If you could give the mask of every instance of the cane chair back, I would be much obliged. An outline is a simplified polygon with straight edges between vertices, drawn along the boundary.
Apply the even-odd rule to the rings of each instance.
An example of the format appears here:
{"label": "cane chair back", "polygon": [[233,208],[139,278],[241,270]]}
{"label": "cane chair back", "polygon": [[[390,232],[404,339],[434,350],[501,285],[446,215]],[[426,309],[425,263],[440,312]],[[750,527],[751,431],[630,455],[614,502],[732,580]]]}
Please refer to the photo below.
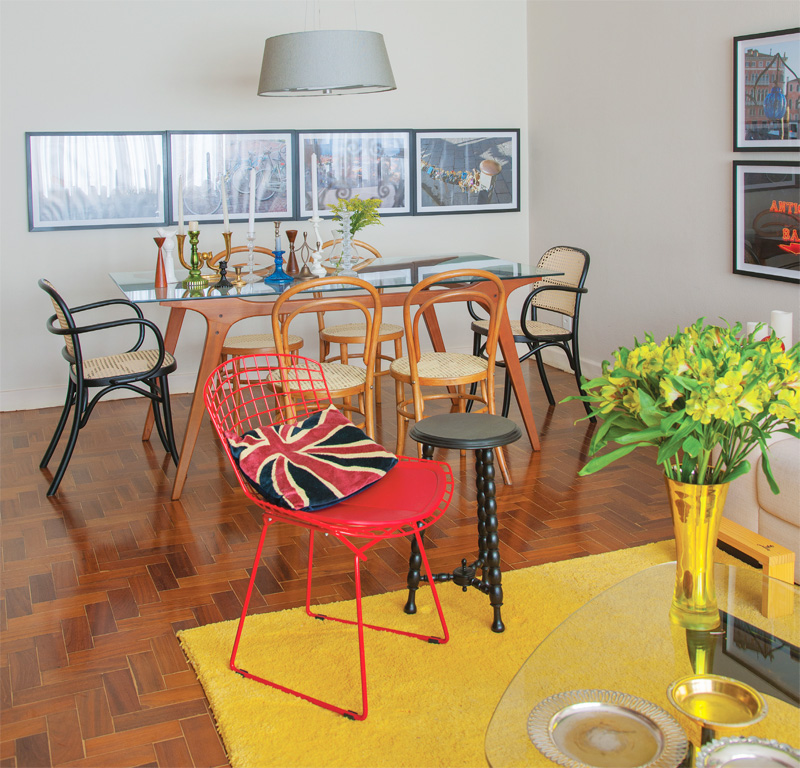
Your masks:
{"label": "cane chair back", "polygon": [[[333,395],[326,382],[323,364],[303,357],[272,354],[236,358],[221,365],[209,376],[204,389],[204,400],[212,423],[241,488],[248,500],[262,509],[262,529],[229,662],[230,669],[246,678],[292,694],[351,719],[364,720],[368,713],[367,682],[364,649],[364,628],[382,630],[434,643],[446,643],[449,635],[423,544],[422,532],[443,515],[453,494],[453,476],[447,464],[400,457],[399,463],[383,478],[356,495],[329,507],[313,512],[286,509],[267,502],[243,475],[231,451],[227,436],[283,424],[296,424],[331,404]],[[244,634],[245,622],[268,530],[276,522],[305,528],[309,534],[306,612],[310,617],[358,626],[361,712],[352,705],[340,706],[239,667],[236,658],[241,644],[263,642],[252,633]],[[441,634],[412,632],[364,623],[360,569],[373,545],[384,539],[411,537],[420,553],[412,551],[410,560],[419,571],[420,561],[429,580]],[[315,532],[321,532],[344,545],[353,556],[357,611],[355,621],[328,616],[312,610],[312,575]],[[299,385],[305,395],[302,399],[286,398],[285,394]],[[320,637],[320,654],[325,654],[326,638]],[[349,690],[343,696],[355,697]]]}
{"label": "cane chair back", "polygon": [[[537,265],[542,269],[562,272],[563,274],[542,278],[526,298],[522,306],[519,321],[511,321],[512,332],[517,343],[525,345],[527,349],[519,358],[521,363],[534,355],[543,386],[550,405],[555,405],[540,352],[547,347],[553,346],[563,348],[580,390],[582,376],[579,356],[578,335],[581,298],[587,291],[584,285],[588,274],[590,255],[583,249],[566,246],[556,246],[545,252]],[[469,309],[474,321],[472,325],[474,354],[485,356],[487,320],[479,316],[471,305]],[[571,319],[568,327],[541,319],[537,314],[540,309],[556,313]],[[502,414],[507,417],[510,407],[511,391],[506,370]],[[583,403],[588,413],[590,409],[589,403]]]}
{"label": "cane chair back", "polygon": [[[382,312],[379,294],[376,288],[362,279],[338,275],[313,279],[291,286],[279,296],[272,308],[272,333],[278,354],[289,354],[291,337],[289,331],[293,320],[310,306],[342,310],[355,310],[362,314],[365,331],[364,342],[363,367],[350,364],[347,358],[334,362],[323,362],[322,366],[328,386],[334,399],[341,399],[341,409],[349,413],[359,412],[364,418],[363,429],[373,439],[375,434],[374,413],[374,374],[378,332],[381,322]],[[349,286],[360,291],[357,295],[338,291],[333,293],[318,290],[328,285]],[[290,390],[293,395],[302,396],[302,387],[293,385]],[[287,304],[295,298],[296,304]]]}
{"label": "cane chair back", "polygon": [[[409,421],[418,421],[431,414],[429,406],[437,401],[450,401],[450,410],[465,411],[479,405],[477,412],[495,413],[494,400],[494,372],[499,333],[499,321],[505,312],[506,296],[502,280],[493,274],[483,270],[471,269],[458,269],[430,276],[410,289],[404,304],[403,313],[407,355],[391,363],[390,372],[395,381],[397,418],[397,453],[403,453]],[[485,358],[459,352],[421,352],[420,327],[427,313],[434,312],[437,304],[454,302],[476,303],[486,311],[488,318],[487,354]],[[491,298],[474,284],[477,280],[493,283],[496,299]],[[497,449],[498,464],[506,482],[511,483],[502,450]],[[407,396],[406,387],[410,387],[411,395]],[[464,284],[453,282],[463,280]],[[438,387],[439,391],[429,389]]]}
{"label": "cane chair back", "polygon": [[[366,340],[365,328],[362,322],[352,322],[325,326],[325,312],[317,312],[320,346],[320,362],[347,362],[349,358],[363,358],[363,351],[352,352],[349,348],[354,345],[362,348]],[[404,334],[402,325],[382,322],[378,334],[377,349],[375,359],[375,375],[376,379],[375,394],[376,403],[381,403],[381,377],[388,374],[388,368],[383,368],[383,362],[390,363],[402,355],[402,339]],[[382,258],[381,253],[374,246],[359,240],[353,240],[354,247],[363,249],[378,259]],[[382,344],[392,342],[395,354],[389,355],[382,353]],[[324,242],[322,248],[323,252],[341,242],[341,238]],[[332,354],[332,347],[339,345],[339,355]]]}
{"label": "cane chair back", "polygon": [[[165,350],[163,339],[157,326],[144,318],[140,308],[126,299],[112,299],[70,308],[48,280],[40,279],[37,284],[49,297],[55,312],[47,321],[47,330],[65,340],[62,355],[69,365],[67,395],[57,426],[40,464],[40,468],[46,469],[59,441],[72,411],[73,419],[64,453],[47,492],[48,497],[56,494],[75,448],[79,431],[84,427],[99,400],[112,391],[125,389],[148,398],[151,404],[158,433],[163,445],[177,465],[178,456],[173,431],[167,376],[178,368],[174,357]],[[129,327],[136,331],[136,340],[129,349],[124,349],[128,342],[118,341],[120,352],[99,357],[84,358],[80,337],[102,331],[115,331]],[[80,313],[106,307],[124,307],[135,316],[78,326],[75,316]],[[141,349],[146,340],[155,342],[156,349]],[[100,390],[89,400],[89,393],[92,389]]]}

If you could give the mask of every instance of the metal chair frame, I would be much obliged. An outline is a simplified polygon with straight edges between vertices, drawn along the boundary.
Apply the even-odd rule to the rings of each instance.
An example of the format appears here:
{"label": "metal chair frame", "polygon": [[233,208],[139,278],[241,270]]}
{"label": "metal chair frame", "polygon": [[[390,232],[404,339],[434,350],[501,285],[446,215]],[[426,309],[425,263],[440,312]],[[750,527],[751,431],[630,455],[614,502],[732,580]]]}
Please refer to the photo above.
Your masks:
{"label": "metal chair frame", "polygon": [[[401,472],[402,481],[423,475],[430,481],[432,477],[436,490],[422,508],[393,515],[380,504],[382,480],[357,495],[358,502],[351,504],[348,500],[316,512],[295,511],[272,505],[262,498],[242,474],[233,458],[225,435],[226,431],[241,432],[278,423],[294,423],[330,404],[331,398],[320,363],[300,356],[272,354],[236,358],[227,361],[211,372],[204,389],[204,401],[212,422],[245,496],[262,509],[262,528],[229,663],[231,669],[244,677],[293,695],[351,719],[362,720],[369,715],[363,629],[386,631],[436,644],[448,642],[449,635],[434,582],[429,582],[441,626],[442,636],[412,632],[365,623],[362,608],[361,565],[374,545],[386,539],[409,536],[416,544],[426,575],[432,576],[423,545],[422,532],[442,516],[451,501],[453,490],[453,475],[446,463],[399,457],[400,463],[390,472]],[[309,532],[309,559],[305,612],[311,618],[334,621],[357,627],[361,700],[361,712],[329,702],[243,669],[235,663],[268,529],[275,521],[306,528]],[[329,535],[349,549],[353,556],[356,597],[356,621],[312,611],[311,602],[314,538],[316,531]],[[284,396],[289,384],[303,382],[304,398]]]}

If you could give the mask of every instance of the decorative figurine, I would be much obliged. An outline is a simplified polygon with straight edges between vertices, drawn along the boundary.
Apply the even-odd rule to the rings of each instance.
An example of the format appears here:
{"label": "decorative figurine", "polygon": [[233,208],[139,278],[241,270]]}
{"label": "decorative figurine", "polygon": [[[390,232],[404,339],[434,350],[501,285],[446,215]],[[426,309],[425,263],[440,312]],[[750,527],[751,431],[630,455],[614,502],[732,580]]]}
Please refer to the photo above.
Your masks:
{"label": "decorative figurine", "polygon": [[289,253],[285,273],[295,278],[299,273],[299,267],[295,250],[295,242],[298,232],[297,230],[287,230],[286,234],[289,241]]}
{"label": "decorative figurine", "polygon": [[164,254],[164,262],[167,284],[178,282],[175,270],[174,252],[176,245],[176,238],[177,228],[157,228],[158,235],[166,239],[163,246]]}
{"label": "decorative figurine", "polygon": [[154,240],[158,247],[158,253],[154,284],[155,289],[167,288],[167,282],[163,252],[163,245],[165,241],[166,237],[154,237]]}
{"label": "decorative figurine", "polygon": [[308,263],[311,256],[311,249],[307,242],[307,232],[303,232],[303,243],[299,250],[300,261],[302,262],[302,267],[297,277],[298,280],[305,280],[312,279],[314,275],[309,267]]}

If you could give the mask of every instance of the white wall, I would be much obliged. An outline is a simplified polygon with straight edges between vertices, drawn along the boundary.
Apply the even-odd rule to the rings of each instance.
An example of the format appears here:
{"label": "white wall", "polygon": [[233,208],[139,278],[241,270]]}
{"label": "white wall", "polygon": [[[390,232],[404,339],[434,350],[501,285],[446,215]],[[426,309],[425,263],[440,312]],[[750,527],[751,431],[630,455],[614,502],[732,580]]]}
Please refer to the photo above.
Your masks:
{"label": "white wall", "polygon": [[800,292],[797,285],[732,274],[732,160],[737,159],[797,159],[797,153],[733,153],[733,36],[791,28],[800,22],[796,0],[705,1],[649,0],[637,2],[538,0],[529,4],[528,27],[529,83],[528,122],[531,248],[534,257],[555,244],[577,245],[589,251],[592,259],[582,311],[581,340],[585,374],[595,374],[599,362],[649,329],[658,339],[699,318],[768,322],[771,309],[794,311],[794,340],[800,339]]}
{"label": "white wall", "polygon": [[[522,0],[320,1],[322,28],[358,28],[383,32],[398,86],[395,92],[357,96],[299,99],[268,99],[255,96],[265,37],[305,29],[305,3],[298,0],[224,1],[74,0],[4,0],[0,4],[2,85],[0,207],[0,409],[12,410],[61,404],[65,389],[65,371],[58,341],[45,330],[45,319],[53,310],[35,282],[42,276],[51,280],[71,305],[119,295],[107,272],[155,267],[154,230],[147,228],[85,231],[27,232],[25,131],[221,130],[350,128],[354,129],[523,128],[522,189],[527,189],[525,131],[527,118],[526,5]],[[393,218],[369,232],[369,238],[386,256],[465,250],[528,259],[528,201],[523,194],[521,213]],[[178,347],[179,373],[170,378],[174,393],[193,389],[205,323],[189,312]],[[147,306],[144,313],[165,328],[167,315],[163,307]],[[222,249],[222,235],[201,242],[201,250]],[[244,225],[234,225],[234,244],[244,244]],[[265,222],[256,227],[268,243],[272,226]],[[459,317],[449,327],[462,332],[465,321]]]}

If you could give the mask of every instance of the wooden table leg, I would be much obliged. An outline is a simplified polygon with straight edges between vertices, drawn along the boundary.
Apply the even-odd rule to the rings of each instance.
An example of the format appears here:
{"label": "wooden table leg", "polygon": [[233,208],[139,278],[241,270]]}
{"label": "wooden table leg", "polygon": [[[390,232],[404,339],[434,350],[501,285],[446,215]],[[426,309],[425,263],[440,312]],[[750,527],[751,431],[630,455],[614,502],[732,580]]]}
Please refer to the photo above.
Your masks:
{"label": "wooden table leg", "polygon": [[180,499],[186,479],[193,452],[205,411],[203,391],[208,377],[219,363],[222,350],[227,333],[233,323],[231,319],[223,319],[220,315],[218,318],[206,317],[207,323],[206,337],[187,423],[172,491],[172,500]]}
{"label": "wooden table leg", "polygon": [[[174,355],[186,310],[182,308],[172,307],[170,313],[164,339],[165,350],[170,354]],[[153,405],[151,402],[147,415],[142,435],[142,441],[149,441],[154,422]]]}

